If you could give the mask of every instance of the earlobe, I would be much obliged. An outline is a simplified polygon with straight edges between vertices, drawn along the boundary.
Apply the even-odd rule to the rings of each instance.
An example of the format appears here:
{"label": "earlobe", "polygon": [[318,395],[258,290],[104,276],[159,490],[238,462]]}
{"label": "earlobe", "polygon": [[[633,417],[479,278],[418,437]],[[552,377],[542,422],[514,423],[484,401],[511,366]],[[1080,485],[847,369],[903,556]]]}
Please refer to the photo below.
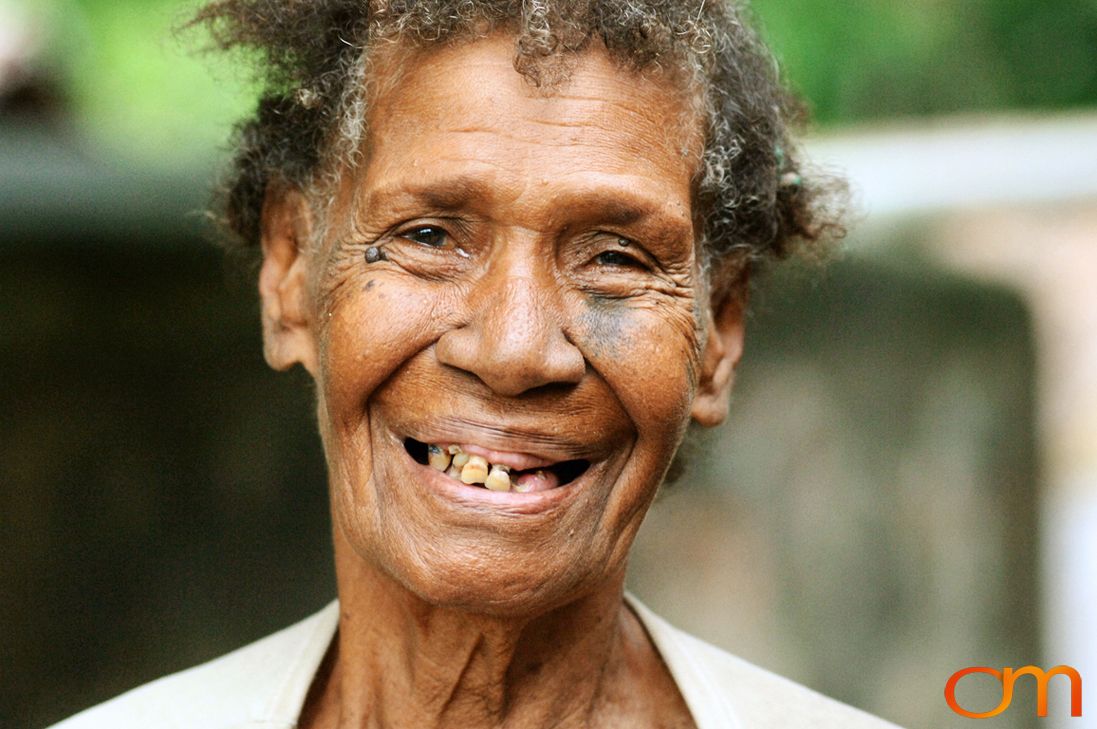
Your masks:
{"label": "earlobe", "polygon": [[725,297],[716,307],[709,321],[706,346],[703,352],[697,393],[691,411],[692,418],[702,426],[713,427],[723,422],[727,417],[735,370],[743,351],[745,328],[746,288],[745,283]]}
{"label": "earlobe", "polygon": [[265,359],[272,368],[281,371],[300,363],[311,373],[315,374],[315,342],[308,303],[308,254],[307,245],[311,231],[310,213],[304,197],[297,191],[271,191],[263,205],[261,242],[263,258],[258,281],[260,297]]}

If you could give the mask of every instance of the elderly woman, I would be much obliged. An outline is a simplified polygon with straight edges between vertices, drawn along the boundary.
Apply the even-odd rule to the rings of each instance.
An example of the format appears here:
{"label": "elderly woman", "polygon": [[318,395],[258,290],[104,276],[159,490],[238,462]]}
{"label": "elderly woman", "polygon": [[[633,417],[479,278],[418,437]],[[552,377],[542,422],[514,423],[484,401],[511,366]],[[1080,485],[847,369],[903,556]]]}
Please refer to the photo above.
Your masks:
{"label": "elderly woman", "polygon": [[890,726],[733,658],[669,626],[622,591],[629,548],[692,420],[709,427],[722,422],[742,345],[747,276],[758,262],[787,255],[796,241],[816,241],[831,227],[822,187],[800,175],[787,130],[792,106],[775,78],[773,62],[736,7],[711,0],[218,0],[198,14],[220,46],[252,53],[267,83],[255,117],[241,126],[236,161],[224,195],[224,221],[240,241],[261,251],[259,282],[266,359],[277,370],[301,364],[315,380],[318,419],[329,472],[339,602],[303,623],[199,668],[156,682],[62,723],[66,729],[425,727],[829,727],[851,729]]}

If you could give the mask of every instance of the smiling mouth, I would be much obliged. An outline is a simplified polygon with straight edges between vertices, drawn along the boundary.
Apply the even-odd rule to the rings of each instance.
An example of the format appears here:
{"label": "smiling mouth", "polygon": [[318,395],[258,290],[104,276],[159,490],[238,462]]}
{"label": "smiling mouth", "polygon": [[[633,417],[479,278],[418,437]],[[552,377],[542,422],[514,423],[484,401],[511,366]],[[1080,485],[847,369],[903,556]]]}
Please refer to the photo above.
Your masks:
{"label": "smiling mouth", "polygon": [[510,461],[510,463],[489,461],[491,451],[474,446],[453,444],[427,444],[409,437],[404,439],[404,447],[410,457],[418,463],[441,472],[458,483],[499,492],[532,493],[546,491],[565,486],[582,476],[592,464],[586,460],[572,460],[553,463],[540,463],[534,467],[520,469],[515,466],[529,460],[520,456],[509,457],[501,453],[497,461]]}

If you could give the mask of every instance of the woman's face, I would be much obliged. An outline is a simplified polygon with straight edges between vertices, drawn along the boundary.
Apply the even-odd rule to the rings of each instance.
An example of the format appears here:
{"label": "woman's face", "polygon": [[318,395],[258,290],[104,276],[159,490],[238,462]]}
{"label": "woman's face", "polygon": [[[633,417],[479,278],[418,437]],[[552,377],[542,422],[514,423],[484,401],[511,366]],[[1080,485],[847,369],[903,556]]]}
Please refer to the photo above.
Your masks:
{"label": "woman's face", "polygon": [[[737,311],[713,328],[695,245],[690,189],[700,145],[683,97],[670,84],[620,71],[600,49],[581,55],[568,82],[549,93],[535,89],[512,69],[512,40],[500,37],[414,56],[373,100],[362,166],[345,178],[323,246],[295,253],[309,233],[302,208],[284,200],[267,206],[262,280],[268,356],[277,367],[302,361],[315,378],[339,544],[429,602],[511,616],[555,606],[619,577],[632,540],[683,435],[692,410],[710,415],[726,395],[719,372],[730,376],[741,333]],[[453,445],[510,469],[509,479],[526,493],[493,491],[437,470],[425,461],[429,445]]]}

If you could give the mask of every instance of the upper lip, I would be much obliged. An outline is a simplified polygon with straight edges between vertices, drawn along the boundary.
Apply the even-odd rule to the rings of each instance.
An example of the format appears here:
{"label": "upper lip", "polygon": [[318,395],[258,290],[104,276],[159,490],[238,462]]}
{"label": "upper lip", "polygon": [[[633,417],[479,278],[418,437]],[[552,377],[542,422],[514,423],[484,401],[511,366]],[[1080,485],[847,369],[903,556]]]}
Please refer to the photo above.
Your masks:
{"label": "upper lip", "polygon": [[547,459],[523,452],[500,451],[492,448],[488,448],[479,444],[459,443],[463,450],[470,455],[480,455],[491,464],[505,466],[514,471],[524,471],[539,468],[545,468],[553,465],[556,461]]}
{"label": "upper lip", "polygon": [[542,428],[533,428],[516,423],[498,422],[490,424],[449,416],[441,416],[428,424],[404,426],[402,435],[426,444],[471,446],[466,451],[484,450],[482,454],[491,462],[521,470],[542,467],[569,460],[593,460],[599,447],[591,442],[579,443],[559,434],[547,432]]}

